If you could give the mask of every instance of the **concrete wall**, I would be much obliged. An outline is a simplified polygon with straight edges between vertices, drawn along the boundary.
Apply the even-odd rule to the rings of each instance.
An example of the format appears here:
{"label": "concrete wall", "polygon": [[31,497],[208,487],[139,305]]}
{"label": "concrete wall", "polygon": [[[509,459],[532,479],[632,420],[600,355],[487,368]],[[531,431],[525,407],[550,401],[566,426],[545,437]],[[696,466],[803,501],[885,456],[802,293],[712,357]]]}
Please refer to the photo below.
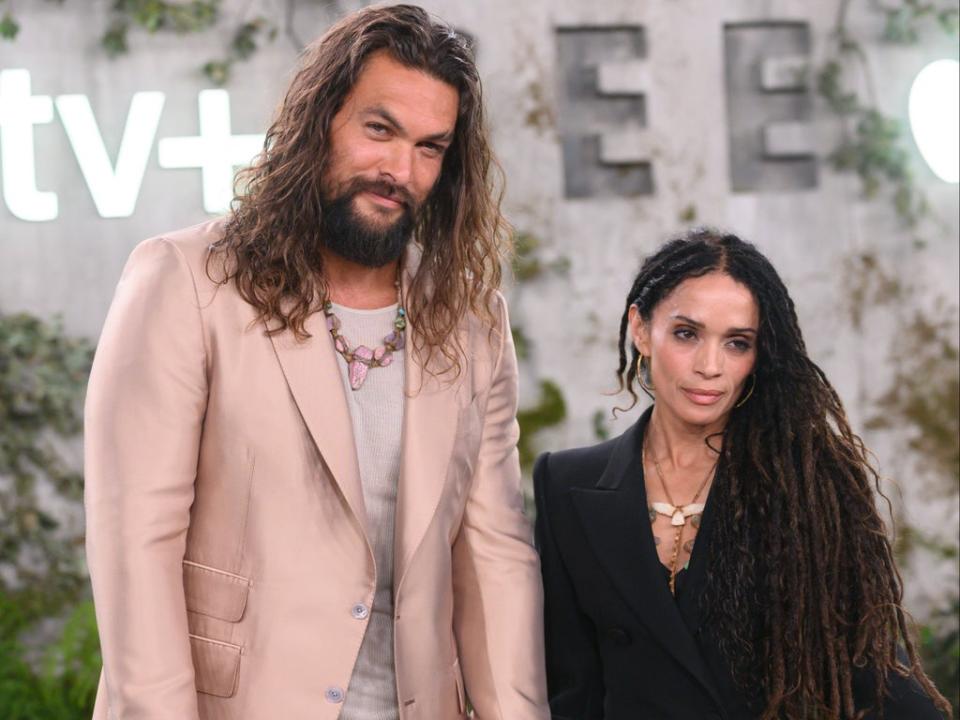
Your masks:
{"label": "concrete wall", "polygon": [[[778,92],[759,91],[765,59],[804,57],[817,66],[827,52],[838,3],[763,0],[551,0],[431,0],[424,4],[475,38],[497,147],[508,177],[507,209],[517,228],[540,239],[542,261],[570,262],[568,271],[550,270],[511,291],[513,319],[532,340],[532,354],[524,364],[524,401],[535,402],[535,379],[550,378],[564,390],[569,420],[536,439],[543,449],[594,442],[594,413],[610,414],[617,327],[625,293],[643,255],[691,222],[726,227],[757,243],[780,269],[796,301],[811,353],[839,388],[856,428],[864,432],[903,361],[902,326],[917,311],[934,320],[958,305],[958,187],[941,182],[929,171],[908,139],[916,177],[931,201],[932,218],[913,231],[903,228],[887,200],[863,202],[857,179],[835,173],[820,158],[835,146],[840,131],[835,119],[809,90],[790,84],[789,63],[767,64],[768,84],[781,83]],[[58,218],[27,223],[0,201],[0,310],[62,316],[70,332],[96,337],[125,257],[139,239],[205,219],[199,169],[161,169],[153,142],[135,209],[130,218],[100,218],[57,111],[51,121],[35,127],[37,189],[58,193]],[[22,31],[16,43],[0,43],[0,70],[28,69],[34,96],[87,95],[108,152],[114,161],[134,92],[161,91],[166,96],[156,139],[198,134],[198,94],[209,86],[197,66],[222,54],[229,40],[222,30],[191,37],[133,34],[131,55],[110,61],[96,44],[112,3],[104,0],[18,4]],[[906,122],[907,93],[913,77],[930,59],[957,56],[957,44],[936,28],[917,46],[878,44],[882,18],[865,3],[853,3],[849,26],[865,42],[881,109]],[[237,69],[228,89],[233,133],[262,133],[297,60],[296,44],[283,35]],[[897,477],[907,515],[935,535],[956,538],[957,500],[933,500],[917,457],[904,450],[911,430],[865,432],[885,475]],[[891,304],[875,293],[858,300],[862,278],[849,270],[851,258],[868,251],[901,282],[915,287],[906,301]],[[921,611],[956,582],[956,562],[933,566],[921,558],[910,584],[911,603]],[[294,28],[304,40],[320,33],[337,14],[362,4],[299,2]],[[281,18],[285,2],[225,0],[229,20],[261,12]],[[606,425],[616,434],[636,415]],[[862,311],[862,322],[853,322],[851,308]],[[956,318],[948,333],[957,342]]]}

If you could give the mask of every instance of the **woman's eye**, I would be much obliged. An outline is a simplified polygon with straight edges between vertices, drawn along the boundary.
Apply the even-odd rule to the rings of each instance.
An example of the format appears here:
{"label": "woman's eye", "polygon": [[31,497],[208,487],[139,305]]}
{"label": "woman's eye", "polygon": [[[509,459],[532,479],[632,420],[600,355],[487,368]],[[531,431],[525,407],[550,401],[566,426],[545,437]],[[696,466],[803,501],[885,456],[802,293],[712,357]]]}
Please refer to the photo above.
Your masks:
{"label": "woman's eye", "polygon": [[744,353],[750,350],[752,347],[751,343],[748,341],[740,339],[735,339],[730,342],[731,346],[738,352]]}
{"label": "woman's eye", "polygon": [[687,340],[695,338],[695,333],[691,329],[687,328],[677,328],[673,333],[676,338],[683,340]]}

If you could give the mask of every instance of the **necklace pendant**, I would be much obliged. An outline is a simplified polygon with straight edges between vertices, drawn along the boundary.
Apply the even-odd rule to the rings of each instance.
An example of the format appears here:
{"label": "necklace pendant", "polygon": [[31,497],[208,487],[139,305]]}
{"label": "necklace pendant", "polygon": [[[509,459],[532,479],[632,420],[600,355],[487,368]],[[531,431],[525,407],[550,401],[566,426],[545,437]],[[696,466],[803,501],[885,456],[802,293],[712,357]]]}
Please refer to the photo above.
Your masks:
{"label": "necklace pendant", "polygon": [[358,390],[362,385],[366,377],[370,366],[358,360],[351,360],[348,364],[349,383],[352,390]]}
{"label": "necklace pendant", "polygon": [[682,510],[678,508],[673,514],[671,520],[671,525],[679,527],[685,525],[685,519],[684,514]]}

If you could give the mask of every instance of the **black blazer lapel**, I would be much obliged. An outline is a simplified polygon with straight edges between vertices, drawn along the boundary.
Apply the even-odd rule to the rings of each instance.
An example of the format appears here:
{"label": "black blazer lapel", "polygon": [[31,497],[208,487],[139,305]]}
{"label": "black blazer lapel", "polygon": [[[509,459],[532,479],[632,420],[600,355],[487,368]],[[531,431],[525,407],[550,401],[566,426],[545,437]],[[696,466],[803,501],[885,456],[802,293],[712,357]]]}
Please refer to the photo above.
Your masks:
{"label": "black blazer lapel", "polygon": [[604,473],[594,488],[572,488],[571,499],[588,541],[600,564],[624,599],[648,628],[654,638],[678,660],[705,688],[721,707],[722,701],[693,636],[687,627],[666,582],[662,580],[662,570],[653,541],[653,535],[647,528],[648,518],[640,448],[644,430],[651,414],[648,410],[637,423],[620,437],[614,448]]}

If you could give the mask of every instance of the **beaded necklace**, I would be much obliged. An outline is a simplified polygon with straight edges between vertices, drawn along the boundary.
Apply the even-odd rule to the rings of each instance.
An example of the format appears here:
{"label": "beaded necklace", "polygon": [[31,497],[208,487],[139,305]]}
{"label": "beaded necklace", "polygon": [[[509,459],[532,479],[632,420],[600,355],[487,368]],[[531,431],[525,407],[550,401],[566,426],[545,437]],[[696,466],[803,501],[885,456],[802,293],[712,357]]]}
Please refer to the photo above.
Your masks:
{"label": "beaded necklace", "polygon": [[[687,518],[691,518],[691,522],[695,528],[699,528],[701,517],[706,504],[697,502],[713,474],[716,467],[716,462],[708,472],[690,503],[680,506],[676,505],[669,492],[662,469],[659,462],[656,458],[652,458],[657,475],[664,493],[667,497],[668,503],[657,502],[651,503],[648,509],[649,518],[652,525],[658,514],[671,518],[671,526],[676,528],[674,540],[674,545],[669,568],[670,573],[669,586],[672,595],[676,595],[676,578],[679,571],[679,554],[683,533],[686,526]],[[645,465],[646,451],[646,442],[641,449],[641,463]],[[687,552],[692,552],[692,547]]]}
{"label": "beaded necklace", "polygon": [[323,306],[327,327],[334,341],[334,347],[347,363],[350,388],[355,391],[362,386],[370,369],[377,367],[386,367],[392,363],[394,352],[402,349],[405,344],[406,313],[401,304],[398,291],[398,307],[393,329],[383,340],[383,345],[373,349],[360,345],[352,349],[348,340],[340,333],[341,321],[333,311],[332,304],[328,299]]}

